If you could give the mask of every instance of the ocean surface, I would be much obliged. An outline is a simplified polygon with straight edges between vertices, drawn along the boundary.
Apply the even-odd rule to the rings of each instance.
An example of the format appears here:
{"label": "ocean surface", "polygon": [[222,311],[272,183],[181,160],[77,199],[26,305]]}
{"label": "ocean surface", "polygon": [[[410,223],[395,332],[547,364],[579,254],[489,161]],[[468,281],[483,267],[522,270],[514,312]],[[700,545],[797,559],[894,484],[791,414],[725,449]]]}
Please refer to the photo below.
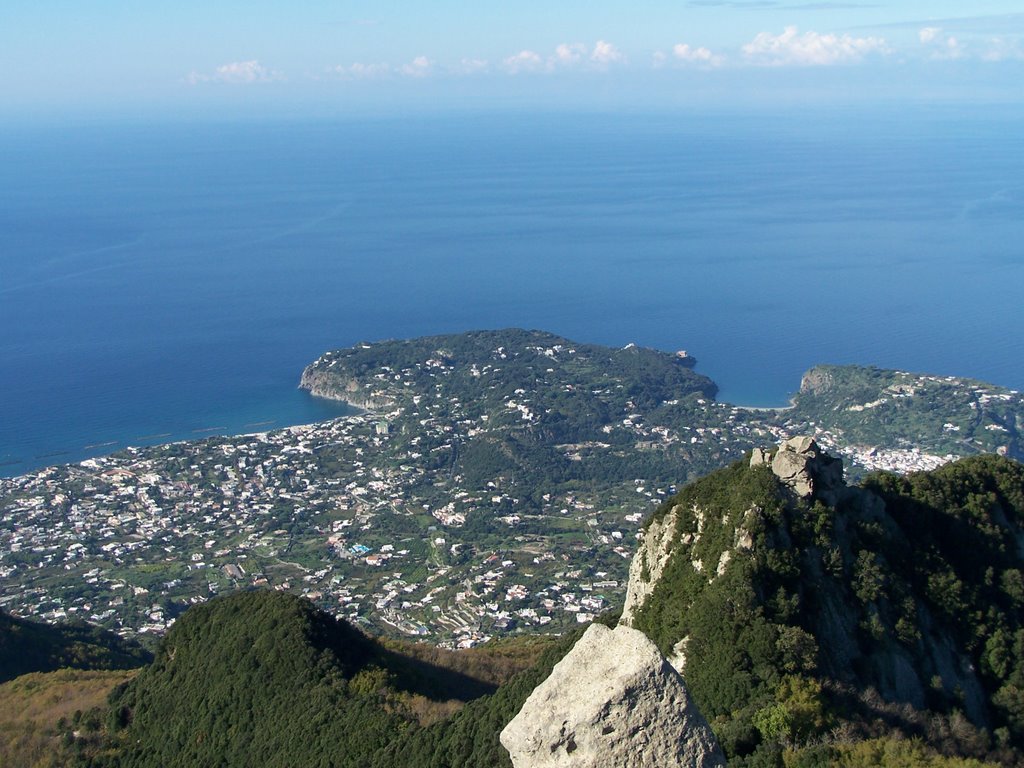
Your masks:
{"label": "ocean surface", "polygon": [[783,405],[815,363],[858,363],[978,378],[1014,388],[1024,388],[1024,116],[992,108],[971,114],[913,109],[865,114],[488,115],[324,122],[6,124],[0,127],[0,474],[7,475],[137,445],[308,422],[345,412],[295,389],[303,367],[323,351],[361,341],[510,326],[546,329],[580,341],[688,350],[721,388],[720,399],[747,405]]}

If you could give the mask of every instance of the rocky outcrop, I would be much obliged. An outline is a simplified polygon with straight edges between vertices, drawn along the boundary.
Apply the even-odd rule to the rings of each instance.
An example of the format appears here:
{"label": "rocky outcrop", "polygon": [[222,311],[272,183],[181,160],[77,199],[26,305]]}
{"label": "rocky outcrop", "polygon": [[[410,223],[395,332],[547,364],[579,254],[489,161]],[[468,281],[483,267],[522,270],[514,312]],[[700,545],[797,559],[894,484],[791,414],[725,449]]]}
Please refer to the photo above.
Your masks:
{"label": "rocky outcrop", "polygon": [[[802,497],[816,496],[832,504],[845,489],[842,460],[826,454],[811,437],[795,437],[781,444],[774,454],[769,450],[757,448],[752,453],[751,466],[768,465],[780,481]],[[654,591],[665,567],[673,553],[676,542],[676,531],[681,511],[678,505],[660,520],[652,520],[645,532],[631,563],[621,623],[627,626],[635,626],[637,613]],[[747,551],[752,545],[749,532],[739,528],[734,535],[736,549]],[[718,561],[714,574],[721,575],[733,554],[726,549]],[[691,511],[698,519],[698,537],[705,514],[702,510],[695,509]]]}
{"label": "rocky outcrop", "polygon": [[752,454],[751,465],[768,464],[781,482],[790,488],[799,496],[808,498],[816,495],[829,502],[834,503],[837,493],[844,488],[842,460],[825,453],[810,436],[800,436],[789,439],[782,444],[773,456],[765,450],[757,449]]}
{"label": "rocky outcrop", "polygon": [[356,408],[373,411],[391,408],[394,404],[394,399],[382,392],[368,391],[360,382],[353,378],[339,375],[329,370],[326,361],[318,360],[304,370],[300,379],[299,388],[309,391],[311,395],[333,400],[342,401]]}
{"label": "rocky outcrop", "polygon": [[[738,462],[688,486],[654,514],[642,535],[631,568],[622,626],[645,632],[682,676],[729,749],[738,744],[728,736],[757,728],[767,749],[774,737],[754,723],[768,710],[744,710],[751,701],[778,696],[778,681],[793,673],[826,691],[843,691],[850,703],[840,720],[857,728],[883,718],[895,728],[961,729],[1006,727],[1006,702],[1019,691],[1010,681],[1010,627],[1020,631],[1019,597],[1020,565],[1022,467],[990,455],[934,472],[872,478],[862,486],[845,486],[841,460],[827,455],[811,437],[796,437],[774,447],[753,450],[748,467]],[[578,726],[560,717],[541,741],[554,753],[576,738]],[[805,737],[790,731],[778,743]]]}
{"label": "rocky outcrop", "polygon": [[663,519],[652,521],[648,527],[631,562],[626,596],[620,623],[632,627],[637,612],[653,591],[670,556],[679,514],[678,506],[672,509]]}
{"label": "rocky outcrop", "polygon": [[799,390],[800,394],[817,395],[827,391],[833,387],[835,382],[832,374],[823,368],[815,367],[805,373],[802,377]]}
{"label": "rocky outcrop", "polygon": [[717,768],[726,762],[710,728],[689,697],[682,679],[641,631],[620,625],[614,631],[596,623],[591,626],[570,652],[554,668],[550,676],[531,694],[516,717],[504,729],[499,738],[510,754],[515,768],[582,767],[650,768],[686,766],[694,768]]}

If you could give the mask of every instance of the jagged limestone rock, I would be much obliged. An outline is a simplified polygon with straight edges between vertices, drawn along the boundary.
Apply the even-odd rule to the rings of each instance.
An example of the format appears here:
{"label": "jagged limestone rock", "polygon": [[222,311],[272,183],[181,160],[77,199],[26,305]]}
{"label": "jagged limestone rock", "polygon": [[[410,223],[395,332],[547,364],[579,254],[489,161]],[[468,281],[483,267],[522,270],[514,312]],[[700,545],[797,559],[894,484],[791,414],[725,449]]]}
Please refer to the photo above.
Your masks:
{"label": "jagged limestone rock", "polygon": [[373,411],[390,409],[395,407],[397,403],[394,397],[382,387],[374,389],[365,385],[355,378],[333,374],[330,370],[330,363],[326,356],[323,356],[303,370],[298,388],[306,390],[315,397],[344,402],[355,408]]}
{"label": "jagged limestone rock", "polygon": [[647,529],[633,558],[630,565],[626,596],[620,623],[632,627],[636,612],[644,603],[654,589],[668,560],[679,516],[679,508],[674,508],[660,521],[652,521]]}
{"label": "jagged limestone rock", "polygon": [[843,475],[842,460],[824,453],[811,437],[801,436],[792,438],[782,443],[771,462],[772,471],[783,483],[791,488],[797,495],[806,498],[816,494],[828,494],[843,487]]}
{"label": "jagged limestone rock", "polygon": [[[810,436],[791,438],[780,445],[774,455],[767,449],[754,449],[750,463],[751,467],[769,465],[778,478],[799,496],[808,497],[816,494],[828,503],[834,503],[844,489],[842,460],[825,453]],[[677,542],[675,534],[681,511],[677,505],[661,521],[653,520],[644,533],[630,566],[625,602],[620,623],[627,626],[634,626],[638,612],[653,592],[675,547],[680,543],[690,547],[702,533],[705,515],[703,510],[693,509],[697,525],[697,535],[686,534]],[[736,531],[734,545],[736,550],[749,551],[753,544],[751,534],[742,526]],[[713,574],[721,576],[733,555],[727,549],[714,566]],[[692,564],[696,570],[703,571],[705,563],[695,559]]]}
{"label": "jagged limestone rock", "polygon": [[833,375],[825,368],[815,367],[805,373],[802,378],[799,390],[801,394],[818,395],[826,392],[833,387],[835,383]]}
{"label": "jagged limestone rock", "polygon": [[709,726],[690,699],[682,679],[643,632],[621,625],[612,630],[594,623],[552,671],[551,675],[531,694],[516,717],[502,730],[500,741],[510,754],[515,768],[603,768],[613,766],[617,768],[717,768],[725,765],[724,757]]}
{"label": "jagged limestone rock", "polygon": [[770,450],[759,448],[753,449],[750,461],[750,467],[769,466],[777,477],[798,495],[806,498],[818,493],[829,494],[843,487],[842,463],[840,459],[833,457],[822,451],[813,438],[806,436],[798,436],[783,442],[773,456]]}

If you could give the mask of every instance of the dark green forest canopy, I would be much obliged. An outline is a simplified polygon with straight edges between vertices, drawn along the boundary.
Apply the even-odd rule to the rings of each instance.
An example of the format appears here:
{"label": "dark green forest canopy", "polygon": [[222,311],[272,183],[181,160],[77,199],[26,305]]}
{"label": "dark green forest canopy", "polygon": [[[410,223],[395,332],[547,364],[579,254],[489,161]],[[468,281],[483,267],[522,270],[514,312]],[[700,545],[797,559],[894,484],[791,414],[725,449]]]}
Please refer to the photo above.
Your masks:
{"label": "dark green forest canopy", "polygon": [[151,660],[152,654],[134,642],[127,641],[112,633],[82,622],[53,625],[17,618],[0,610],[0,683],[28,673],[52,671],[63,668],[90,670],[130,669],[141,666]]}
{"label": "dark green forest canopy", "polygon": [[[507,764],[507,756],[497,742],[497,733],[575,638],[567,638],[543,654],[537,664],[494,692],[494,686],[395,652],[292,595],[268,590],[231,595],[189,610],[166,637],[152,665],[111,696],[106,748],[82,760],[96,766],[250,766],[256,754],[262,766],[467,766]],[[416,698],[437,701],[476,698],[449,721],[426,727],[419,725],[409,706]]]}

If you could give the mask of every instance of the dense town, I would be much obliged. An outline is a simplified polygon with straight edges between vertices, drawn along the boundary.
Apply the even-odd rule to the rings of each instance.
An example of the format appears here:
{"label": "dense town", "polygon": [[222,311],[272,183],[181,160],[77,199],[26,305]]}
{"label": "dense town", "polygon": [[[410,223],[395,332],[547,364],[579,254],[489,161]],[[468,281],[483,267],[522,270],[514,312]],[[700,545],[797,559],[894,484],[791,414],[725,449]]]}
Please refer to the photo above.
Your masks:
{"label": "dense town", "polygon": [[[161,633],[184,607],[226,590],[249,586],[296,590],[339,615],[377,627],[469,645],[520,624],[539,626],[589,620],[621,596],[624,568],[636,530],[650,506],[666,494],[635,485],[631,498],[603,493],[604,507],[572,494],[549,501],[557,533],[517,535],[519,499],[497,490],[456,491],[444,506],[410,492],[425,470],[408,464],[393,471],[363,459],[389,442],[375,417],[363,415],[270,433],[139,450],[1,481],[4,497],[1,572],[4,609],[49,620],[78,618],[130,632]],[[501,547],[481,547],[462,531],[466,511],[484,508],[509,532]],[[325,445],[344,446],[350,459],[344,472],[325,475],[315,456]]]}

